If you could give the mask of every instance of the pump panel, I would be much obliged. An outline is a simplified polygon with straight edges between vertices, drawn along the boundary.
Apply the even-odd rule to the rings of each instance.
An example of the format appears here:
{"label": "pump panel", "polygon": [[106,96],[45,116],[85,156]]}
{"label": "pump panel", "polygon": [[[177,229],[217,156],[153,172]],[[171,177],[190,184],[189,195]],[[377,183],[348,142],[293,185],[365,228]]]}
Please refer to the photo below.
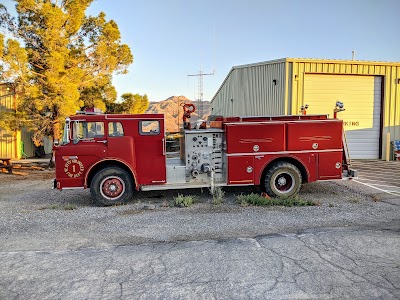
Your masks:
{"label": "pump panel", "polygon": [[191,130],[185,131],[184,142],[184,146],[181,158],[186,166],[186,181],[189,182],[197,181],[204,182],[210,182],[211,178],[211,171],[214,170],[214,181],[224,181],[223,166],[223,151],[222,147],[223,141],[223,131],[219,129],[211,129],[209,130]]}

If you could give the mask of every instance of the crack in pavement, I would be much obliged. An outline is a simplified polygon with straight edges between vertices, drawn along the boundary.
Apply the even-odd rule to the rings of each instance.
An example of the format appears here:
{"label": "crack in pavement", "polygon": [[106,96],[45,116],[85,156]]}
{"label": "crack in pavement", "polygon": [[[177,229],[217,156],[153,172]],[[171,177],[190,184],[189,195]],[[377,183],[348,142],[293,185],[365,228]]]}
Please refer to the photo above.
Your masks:
{"label": "crack in pavement", "polygon": [[252,238],[240,238],[217,241],[213,240],[160,243],[60,251],[24,251],[0,252],[0,298],[17,299],[21,297],[48,299],[54,298],[73,299],[82,294],[88,299],[101,299],[105,298],[120,299],[151,299],[164,298],[195,299],[199,298],[216,299],[271,298],[276,299],[285,299],[296,297],[312,299],[353,298],[373,299],[380,298],[397,300],[400,296],[400,262],[398,258],[398,250],[400,246],[400,237],[397,230],[365,230],[350,228],[317,230],[319,231],[259,236]]}

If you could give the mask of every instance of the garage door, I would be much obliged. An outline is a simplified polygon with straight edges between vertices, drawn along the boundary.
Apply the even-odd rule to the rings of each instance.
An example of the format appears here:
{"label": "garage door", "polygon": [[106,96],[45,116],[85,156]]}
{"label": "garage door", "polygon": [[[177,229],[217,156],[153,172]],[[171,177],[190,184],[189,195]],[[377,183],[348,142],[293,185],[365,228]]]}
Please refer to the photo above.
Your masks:
{"label": "garage door", "polygon": [[351,159],[379,159],[380,118],[381,98],[381,77],[369,76],[345,75],[328,75],[306,74],[304,81],[304,103],[309,105],[308,114],[328,114],[332,117],[334,108],[336,101],[342,101],[345,105],[345,111],[338,114],[338,117],[343,120]]}

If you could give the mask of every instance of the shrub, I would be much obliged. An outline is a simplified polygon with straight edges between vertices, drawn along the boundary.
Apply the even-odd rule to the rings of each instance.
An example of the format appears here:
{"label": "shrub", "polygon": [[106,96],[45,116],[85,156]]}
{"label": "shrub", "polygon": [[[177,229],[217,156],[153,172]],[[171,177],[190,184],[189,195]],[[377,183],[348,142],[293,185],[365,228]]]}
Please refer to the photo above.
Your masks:
{"label": "shrub", "polygon": [[57,204],[52,204],[47,206],[41,207],[40,206],[39,210],[44,210],[48,209],[55,210],[63,209],[64,210],[74,210],[78,208],[78,206],[72,203],[68,203],[63,205]]}
{"label": "shrub", "polygon": [[236,197],[236,202],[243,206],[251,205],[256,206],[285,206],[289,207],[298,206],[315,206],[316,204],[315,202],[308,200],[302,200],[297,196],[286,198],[266,198],[258,194],[252,193],[245,195],[241,194]]}
{"label": "shrub", "polygon": [[68,204],[64,205],[63,209],[66,210],[74,210],[78,208],[75,204],[70,203],[66,203]]}
{"label": "shrub", "polygon": [[189,195],[185,196],[179,193],[177,197],[174,197],[174,200],[175,206],[184,207],[188,207],[192,205],[195,202],[196,198],[195,196]]}
{"label": "shrub", "polygon": [[218,187],[214,189],[213,197],[212,202],[213,205],[219,205],[224,202],[225,192],[221,189],[223,188]]}

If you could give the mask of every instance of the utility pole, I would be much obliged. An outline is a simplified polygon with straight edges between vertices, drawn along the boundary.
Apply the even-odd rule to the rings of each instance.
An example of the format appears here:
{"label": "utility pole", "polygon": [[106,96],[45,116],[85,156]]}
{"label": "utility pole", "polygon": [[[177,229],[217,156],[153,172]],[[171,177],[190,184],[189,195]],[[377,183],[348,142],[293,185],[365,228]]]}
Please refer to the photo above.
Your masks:
{"label": "utility pole", "polygon": [[200,118],[203,114],[204,112],[203,107],[203,76],[212,75],[214,75],[214,71],[211,73],[203,73],[202,68],[200,68],[200,71],[196,74],[190,74],[186,76],[197,77],[198,77],[198,97],[197,102],[198,100],[197,109],[199,117]]}
{"label": "utility pole", "polygon": [[203,76],[214,75],[215,71],[215,44],[216,36],[215,23],[214,26],[214,44],[213,48],[214,48],[213,54],[214,58],[214,68],[212,72],[213,73],[203,73],[202,69],[202,65],[200,63],[200,71],[196,74],[191,74],[187,75],[189,78],[189,76],[194,77],[198,77],[198,97],[197,102],[198,100],[197,109],[199,117],[199,118],[204,115],[203,100]]}

